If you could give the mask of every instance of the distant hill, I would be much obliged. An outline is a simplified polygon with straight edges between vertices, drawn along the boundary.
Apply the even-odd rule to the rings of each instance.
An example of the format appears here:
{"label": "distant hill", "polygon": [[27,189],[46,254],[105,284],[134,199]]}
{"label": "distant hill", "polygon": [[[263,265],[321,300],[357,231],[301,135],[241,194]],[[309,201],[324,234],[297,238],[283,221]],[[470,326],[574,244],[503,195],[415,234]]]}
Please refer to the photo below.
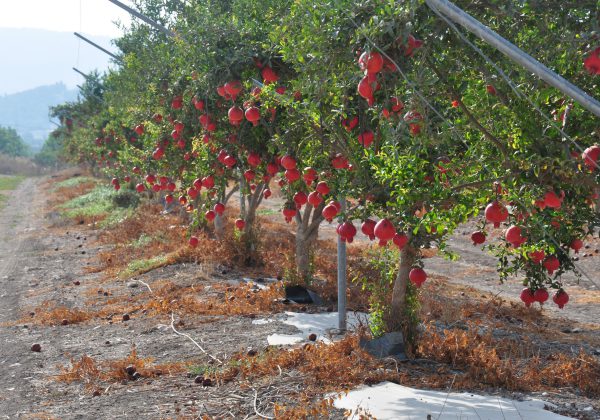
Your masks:
{"label": "distant hill", "polygon": [[[83,83],[83,77],[71,69],[75,67],[87,74],[96,69],[104,71],[109,67],[110,59],[107,55],[77,38],[70,32],[58,32],[36,29],[0,28],[0,119],[0,126],[14,127],[21,137],[36,150],[42,145],[48,134],[54,127],[48,120],[48,107],[76,99],[77,93],[74,86]],[[89,36],[91,40],[110,50],[114,49],[111,45],[109,37]]]}
{"label": "distant hill", "polygon": [[69,89],[62,83],[58,83],[53,85],[40,87],[11,95],[0,96],[0,126],[10,127],[14,128],[23,139],[31,146],[34,151],[39,150],[49,134],[56,126],[50,122],[49,115],[49,107],[77,99],[77,89]]}
{"label": "distant hill", "polygon": [[[107,55],[77,38],[70,32],[58,32],[35,29],[0,28],[0,57],[2,57],[0,67],[0,95],[10,94],[34,88],[38,86],[50,85],[61,81],[71,88],[83,82],[82,76],[73,71],[71,67],[76,67],[87,74],[94,69],[104,70],[108,67],[110,59]],[[93,36],[87,36],[94,42],[110,50],[114,50],[109,37]]]}

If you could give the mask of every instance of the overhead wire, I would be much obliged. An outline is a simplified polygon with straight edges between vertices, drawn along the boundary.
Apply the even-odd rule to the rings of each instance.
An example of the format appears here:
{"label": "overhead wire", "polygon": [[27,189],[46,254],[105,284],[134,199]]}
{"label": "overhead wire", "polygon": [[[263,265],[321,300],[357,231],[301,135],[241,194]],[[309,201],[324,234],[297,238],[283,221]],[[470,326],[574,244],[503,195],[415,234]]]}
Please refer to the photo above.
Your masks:
{"label": "overhead wire", "polygon": [[[532,101],[530,97],[524,93],[512,79],[494,62],[478,47],[465,36],[452,21],[451,21],[438,10],[432,7],[433,12],[441,18],[449,27],[455,31],[459,38],[481,56],[487,63],[495,69],[498,74],[502,77],[517,96],[525,100],[555,129],[560,132],[564,139],[568,140],[582,153],[584,153],[584,148],[580,145],[559,126],[536,104]],[[600,165],[596,161],[590,160],[597,169],[600,169]]]}

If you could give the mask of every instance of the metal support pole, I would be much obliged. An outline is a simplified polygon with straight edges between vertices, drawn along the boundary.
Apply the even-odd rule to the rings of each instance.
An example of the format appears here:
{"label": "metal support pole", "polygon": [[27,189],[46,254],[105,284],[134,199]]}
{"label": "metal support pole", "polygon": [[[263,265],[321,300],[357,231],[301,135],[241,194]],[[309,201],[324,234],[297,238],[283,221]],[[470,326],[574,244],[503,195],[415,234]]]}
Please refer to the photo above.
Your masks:
{"label": "metal support pole", "polygon": [[74,67],[72,69],[76,72],[83,76],[86,80],[90,78],[90,76],[84,73],[78,69]]}
{"label": "metal support pole", "polygon": [[130,7],[117,0],[109,0],[110,2],[123,9],[132,15],[140,19],[155,28],[161,31],[170,37],[175,37],[176,35],[175,33],[151,19],[142,14]]}
{"label": "metal support pole", "polygon": [[81,39],[100,50],[105,53],[111,57],[116,61],[122,64],[122,59],[117,56],[109,51],[90,40],[82,35],[74,31],[74,35]]}
{"label": "metal support pole", "polygon": [[597,116],[600,116],[600,102],[544,65],[474,18],[449,1],[445,0],[425,0],[428,6],[432,9],[441,13],[457,23],[461,25],[474,34],[493,47],[497,49],[514,61],[566,95]]}
{"label": "metal support pole", "polygon": [[[346,282],[347,265],[346,244],[338,234],[337,245],[337,282],[338,294],[337,298],[338,304],[338,328],[341,332],[345,331],[347,327],[346,322],[346,290],[347,280]],[[340,198],[341,212],[345,212],[346,208],[346,202],[345,198]]]}

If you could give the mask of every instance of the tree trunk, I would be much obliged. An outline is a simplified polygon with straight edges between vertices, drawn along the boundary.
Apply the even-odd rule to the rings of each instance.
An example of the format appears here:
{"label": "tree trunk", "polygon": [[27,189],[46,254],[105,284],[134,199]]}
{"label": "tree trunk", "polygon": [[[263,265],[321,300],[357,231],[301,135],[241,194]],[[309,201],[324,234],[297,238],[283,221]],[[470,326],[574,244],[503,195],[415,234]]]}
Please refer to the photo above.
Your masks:
{"label": "tree trunk", "polygon": [[256,212],[263,199],[263,194],[264,190],[268,188],[268,183],[261,183],[256,187],[255,191],[250,193],[247,197],[248,203],[244,206],[245,210],[243,216],[245,223],[244,232],[246,235],[255,236],[256,232],[254,232],[254,226],[256,219]]}
{"label": "tree trunk", "polygon": [[220,240],[224,238],[224,218],[220,215],[216,214],[214,221],[214,226],[215,234],[216,238]]}
{"label": "tree trunk", "polygon": [[387,331],[397,331],[402,330],[406,323],[406,316],[405,312],[406,306],[406,295],[409,278],[409,273],[416,259],[417,250],[408,243],[400,253],[400,257],[399,268],[393,288],[392,297],[387,323]]}
{"label": "tree trunk", "polygon": [[296,215],[296,220],[297,228],[295,238],[295,254],[296,270],[298,275],[305,283],[309,282],[312,276],[312,272],[310,264],[310,255],[313,247],[316,242],[318,235],[319,225],[324,219],[322,215],[322,211],[325,204],[323,202],[318,207],[313,209],[312,205],[307,204],[303,212],[298,211]]}

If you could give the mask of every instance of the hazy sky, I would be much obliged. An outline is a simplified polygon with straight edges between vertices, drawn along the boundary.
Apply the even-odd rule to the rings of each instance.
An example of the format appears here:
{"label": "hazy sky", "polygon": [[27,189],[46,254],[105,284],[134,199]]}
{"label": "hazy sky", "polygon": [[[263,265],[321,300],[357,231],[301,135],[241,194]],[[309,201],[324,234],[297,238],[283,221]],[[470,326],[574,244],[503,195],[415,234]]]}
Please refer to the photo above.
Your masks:
{"label": "hazy sky", "polygon": [[[104,72],[111,62],[108,56],[74,36],[72,32],[79,32],[106,49],[114,50],[110,40],[120,36],[121,30],[113,23],[119,21],[128,26],[131,20],[128,13],[107,0],[0,0],[0,58],[0,95],[14,93],[34,88],[38,86],[62,82],[71,88],[82,82],[81,76],[72,71],[73,66],[86,73],[97,69]],[[132,5],[130,0],[120,0],[125,4]],[[42,31],[54,31],[50,33]]]}
{"label": "hazy sky", "polygon": [[[117,38],[120,32],[113,22],[119,20],[125,23],[129,23],[129,14],[107,0],[0,0],[0,27],[11,28],[31,28],[46,29],[56,31],[78,31],[92,35],[103,35]],[[129,1],[121,0],[126,4],[131,5]]]}

